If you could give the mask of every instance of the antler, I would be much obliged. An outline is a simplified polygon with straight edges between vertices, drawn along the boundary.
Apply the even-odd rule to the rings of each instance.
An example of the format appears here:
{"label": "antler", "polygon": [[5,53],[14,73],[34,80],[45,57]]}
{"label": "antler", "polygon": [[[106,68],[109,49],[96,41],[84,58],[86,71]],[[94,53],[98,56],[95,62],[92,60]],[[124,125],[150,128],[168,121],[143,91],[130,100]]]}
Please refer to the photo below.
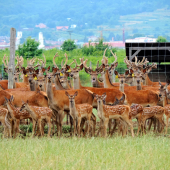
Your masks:
{"label": "antler", "polygon": [[44,68],[45,68],[46,64],[46,59],[44,54],[43,53],[44,61],[42,59],[38,59],[38,61],[42,64],[41,67]]}
{"label": "antler", "polygon": [[[4,56],[2,61],[4,64],[5,67],[8,68],[8,57],[6,56],[6,54]],[[5,61],[6,60],[6,62]],[[7,62],[7,63],[6,63]]]}
{"label": "antler", "polygon": [[65,54],[66,60],[64,65],[62,66],[65,67],[68,61],[68,57],[66,53]]}
{"label": "antler", "polygon": [[114,54],[111,49],[110,51],[113,56],[114,56],[115,60],[112,64],[115,64],[117,62],[117,58],[116,53]]}
{"label": "antler", "polygon": [[55,58],[59,56],[58,53],[58,51],[53,58],[53,62],[54,66],[58,68],[57,64],[55,62]]}

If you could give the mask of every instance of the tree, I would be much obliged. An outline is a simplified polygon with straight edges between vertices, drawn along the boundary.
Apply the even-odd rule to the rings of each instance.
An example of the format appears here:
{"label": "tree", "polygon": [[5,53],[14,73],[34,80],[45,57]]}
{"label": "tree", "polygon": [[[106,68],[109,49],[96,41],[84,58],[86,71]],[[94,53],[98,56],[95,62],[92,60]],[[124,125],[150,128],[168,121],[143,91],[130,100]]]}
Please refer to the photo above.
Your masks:
{"label": "tree", "polygon": [[77,47],[74,42],[75,41],[68,39],[70,40],[65,40],[61,47],[63,51],[72,51],[72,50],[77,48]]}
{"label": "tree", "polygon": [[157,40],[155,41],[160,42],[167,42],[167,39],[166,38],[162,36],[158,36]]}
{"label": "tree", "polygon": [[35,39],[33,39],[30,37],[28,37],[25,42],[21,45],[20,44],[17,51],[19,55],[19,56],[23,56],[27,58],[37,56],[41,54],[42,54],[43,50],[42,49],[38,49],[38,47],[40,43],[35,41]]}

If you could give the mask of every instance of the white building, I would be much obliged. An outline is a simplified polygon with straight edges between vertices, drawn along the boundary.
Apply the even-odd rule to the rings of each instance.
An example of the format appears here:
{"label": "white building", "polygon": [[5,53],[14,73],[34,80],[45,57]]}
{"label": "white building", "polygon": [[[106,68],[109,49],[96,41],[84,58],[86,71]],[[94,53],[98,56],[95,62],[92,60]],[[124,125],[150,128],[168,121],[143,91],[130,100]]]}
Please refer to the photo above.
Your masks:
{"label": "white building", "polygon": [[39,42],[40,44],[38,48],[41,49],[45,47],[44,43],[43,34],[42,32],[39,32]]}
{"label": "white building", "polygon": [[17,32],[16,43],[16,48],[17,50],[20,43],[20,39],[22,38],[22,32],[20,31]]}
{"label": "white building", "polygon": [[130,39],[126,39],[125,42],[156,42],[157,39],[156,38],[142,37],[136,37],[138,38]]}

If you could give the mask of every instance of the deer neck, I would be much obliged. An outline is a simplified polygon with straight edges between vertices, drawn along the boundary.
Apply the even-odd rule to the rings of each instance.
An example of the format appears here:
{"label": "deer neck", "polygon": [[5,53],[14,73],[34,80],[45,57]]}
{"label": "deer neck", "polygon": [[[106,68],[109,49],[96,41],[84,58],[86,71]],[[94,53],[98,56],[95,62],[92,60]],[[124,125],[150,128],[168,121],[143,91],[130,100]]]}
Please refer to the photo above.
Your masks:
{"label": "deer neck", "polygon": [[29,83],[30,87],[31,92],[32,91],[36,91],[36,83],[38,83],[34,81],[31,83]]}
{"label": "deer neck", "polygon": [[8,103],[7,105],[7,109],[8,109],[12,118],[15,119],[14,117],[15,113],[15,107]]}
{"label": "deer neck", "polygon": [[53,100],[53,95],[54,95],[52,86],[52,82],[49,83],[47,80],[47,86],[46,90],[48,91],[46,91],[48,99],[52,102]]}
{"label": "deer neck", "polygon": [[76,111],[75,99],[72,104],[71,102],[70,104],[70,100],[69,102],[70,114],[72,116],[75,118],[76,118],[76,114],[77,110]]}
{"label": "deer neck", "polygon": [[167,104],[168,106],[168,101],[167,94],[166,94],[163,100],[163,106],[164,108]]}
{"label": "deer neck", "polygon": [[23,73],[23,82],[27,84],[28,86],[29,84],[28,77],[26,77]]}
{"label": "deer neck", "polygon": [[58,75],[56,75],[54,79],[54,83],[56,88],[56,90],[65,90],[62,85],[61,86],[60,80]]}
{"label": "deer neck", "polygon": [[97,102],[97,109],[98,117],[101,118],[102,118],[103,114],[103,108],[104,106],[102,102],[100,103]]}
{"label": "deer neck", "polygon": [[109,74],[107,69],[104,75],[103,73],[103,76],[104,88],[112,88],[113,86],[109,78]]}
{"label": "deer neck", "polygon": [[81,89],[82,86],[81,85],[80,79],[79,75],[75,77],[74,77],[73,81],[73,85],[74,89]]}
{"label": "deer neck", "polygon": [[124,83],[120,83],[119,90],[122,92],[124,92]]}

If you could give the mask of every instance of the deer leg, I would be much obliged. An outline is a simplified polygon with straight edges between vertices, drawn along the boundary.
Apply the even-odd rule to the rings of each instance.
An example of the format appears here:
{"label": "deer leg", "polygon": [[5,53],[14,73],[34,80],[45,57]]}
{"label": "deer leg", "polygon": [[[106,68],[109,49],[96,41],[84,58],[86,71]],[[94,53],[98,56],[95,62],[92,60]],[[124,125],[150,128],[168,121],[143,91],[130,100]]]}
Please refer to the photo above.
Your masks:
{"label": "deer leg", "polygon": [[116,128],[118,124],[118,119],[114,119],[114,124],[113,128],[111,132],[111,136],[110,134],[111,137],[115,131]]}
{"label": "deer leg", "polygon": [[149,126],[148,127],[149,132],[150,131],[152,124],[154,121],[154,119],[152,118],[148,120]]}
{"label": "deer leg", "polygon": [[35,127],[36,121],[33,119],[32,118],[33,124],[32,133],[32,137],[34,137],[35,131]]}
{"label": "deer leg", "polygon": [[167,134],[168,128],[169,118],[168,114],[166,117],[166,129],[165,134]]}
{"label": "deer leg", "polygon": [[63,111],[59,111],[59,123],[60,135],[61,138],[62,134],[62,128],[63,120],[65,116],[66,112],[64,110],[64,114]]}
{"label": "deer leg", "polygon": [[139,132],[141,128],[141,121],[139,117],[138,119],[138,125],[137,136],[139,135]]}
{"label": "deer leg", "polygon": [[[96,118],[94,114],[93,119],[93,131],[92,135],[95,136],[96,123]],[[93,113],[92,112],[92,114],[93,114]]]}
{"label": "deer leg", "polygon": [[48,136],[46,137],[50,137],[51,131],[51,119],[50,117],[47,121],[48,125]]}
{"label": "deer leg", "polygon": [[69,115],[70,121],[70,136],[72,136],[72,132],[73,122],[73,117],[72,119],[71,115]]}
{"label": "deer leg", "polygon": [[104,136],[106,139],[107,135],[107,130],[109,119],[110,118],[105,118],[104,123],[103,138]]}
{"label": "deer leg", "polygon": [[100,132],[101,136],[102,134],[102,127],[103,129],[102,125],[103,127],[103,123],[102,119],[100,119],[99,128],[97,134],[98,137]]}
{"label": "deer leg", "polygon": [[162,133],[164,129],[165,124],[162,118],[163,117],[158,117],[158,119],[161,124],[161,129],[160,133]]}
{"label": "deer leg", "polygon": [[76,131],[76,119],[73,118],[73,120],[74,132],[73,136],[75,137]]}
{"label": "deer leg", "polygon": [[132,120],[131,120],[127,117],[123,117],[123,118],[128,124],[130,126],[131,132],[132,137],[134,137],[133,125]]}
{"label": "deer leg", "polygon": [[110,119],[109,122],[108,126],[109,128],[109,134],[111,134],[112,121],[112,119]]}
{"label": "deer leg", "polygon": [[80,137],[80,129],[81,117],[78,117],[78,122],[77,127],[78,133],[78,137]]}
{"label": "deer leg", "polygon": [[41,119],[38,119],[38,125],[40,133],[40,136],[42,136],[42,132],[41,123]]}

